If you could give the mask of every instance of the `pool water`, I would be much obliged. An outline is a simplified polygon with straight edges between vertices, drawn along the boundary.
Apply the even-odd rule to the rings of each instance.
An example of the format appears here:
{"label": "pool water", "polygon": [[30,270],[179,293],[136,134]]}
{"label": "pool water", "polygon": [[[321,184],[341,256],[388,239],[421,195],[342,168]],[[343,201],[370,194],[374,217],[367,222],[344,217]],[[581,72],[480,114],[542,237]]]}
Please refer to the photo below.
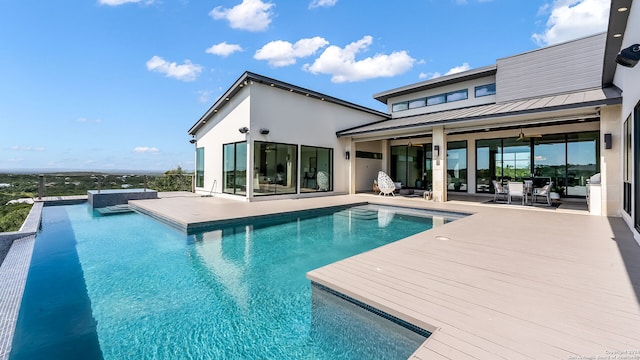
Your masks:
{"label": "pool water", "polygon": [[[431,228],[435,218],[410,215],[390,208],[378,209],[370,206],[297,214],[290,219],[241,225],[189,235],[138,213],[102,216],[83,205],[44,207],[41,231],[37,236],[10,359],[236,359],[260,358],[265,359],[406,359],[425,339],[424,335],[409,330],[311,285],[305,274],[311,270]],[[437,223],[449,222],[449,218],[436,218]]]}

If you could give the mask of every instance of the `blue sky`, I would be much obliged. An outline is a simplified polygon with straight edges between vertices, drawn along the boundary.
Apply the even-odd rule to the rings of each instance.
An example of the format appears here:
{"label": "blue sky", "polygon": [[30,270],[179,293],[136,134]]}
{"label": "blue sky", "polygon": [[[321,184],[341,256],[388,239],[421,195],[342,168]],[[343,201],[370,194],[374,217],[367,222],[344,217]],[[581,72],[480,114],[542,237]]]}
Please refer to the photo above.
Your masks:
{"label": "blue sky", "polygon": [[62,1],[0,0],[0,171],[12,169],[137,170],[167,170],[179,166],[193,170],[194,157],[187,130],[240,75],[247,70],[385,112],[386,107],[372,98],[372,94],[450,73],[494,64],[496,59],[606,30],[609,0],[407,0],[403,1],[303,0],[229,0],[207,1],[173,0],[68,0]]}

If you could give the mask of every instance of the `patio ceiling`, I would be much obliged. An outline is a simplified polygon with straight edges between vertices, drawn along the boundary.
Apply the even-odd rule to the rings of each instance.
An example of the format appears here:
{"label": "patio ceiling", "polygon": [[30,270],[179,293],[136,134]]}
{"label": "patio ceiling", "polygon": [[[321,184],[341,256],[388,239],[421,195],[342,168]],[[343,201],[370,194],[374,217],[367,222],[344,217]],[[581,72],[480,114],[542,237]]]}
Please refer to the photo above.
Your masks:
{"label": "patio ceiling", "polygon": [[592,89],[575,92],[522,100],[471,107],[385,120],[367,125],[341,131],[337,133],[338,137],[366,138],[384,136],[401,136],[419,133],[424,134],[429,133],[434,126],[444,126],[447,132],[483,131],[489,129],[539,124],[546,124],[568,122],[590,119],[599,116],[599,108],[608,105],[620,104],[622,100],[620,90],[614,87],[610,87],[602,89]]}

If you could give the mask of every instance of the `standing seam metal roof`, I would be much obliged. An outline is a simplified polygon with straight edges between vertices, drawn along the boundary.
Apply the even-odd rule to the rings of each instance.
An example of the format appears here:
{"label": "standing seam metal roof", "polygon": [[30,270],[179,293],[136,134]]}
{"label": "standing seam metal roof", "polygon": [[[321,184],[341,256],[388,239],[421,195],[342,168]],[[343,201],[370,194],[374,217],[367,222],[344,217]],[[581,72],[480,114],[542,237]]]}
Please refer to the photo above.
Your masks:
{"label": "standing seam metal roof", "polygon": [[553,111],[620,104],[622,100],[621,91],[613,86],[605,89],[598,88],[580,91],[567,94],[562,94],[522,100],[499,104],[491,104],[478,106],[410,116],[401,118],[395,118],[337,132],[337,137],[356,135],[365,133],[369,134],[393,129],[417,127],[464,121],[511,116],[534,113],[541,113]]}

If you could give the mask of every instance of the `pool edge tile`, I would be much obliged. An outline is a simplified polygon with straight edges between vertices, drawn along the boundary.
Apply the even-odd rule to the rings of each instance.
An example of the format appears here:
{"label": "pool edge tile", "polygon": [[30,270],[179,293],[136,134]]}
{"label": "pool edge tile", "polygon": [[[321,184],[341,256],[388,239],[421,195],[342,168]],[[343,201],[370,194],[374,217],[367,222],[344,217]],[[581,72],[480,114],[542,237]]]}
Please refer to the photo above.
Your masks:
{"label": "pool edge tile", "polygon": [[9,251],[0,268],[0,303],[0,312],[3,316],[0,319],[0,360],[4,360],[8,359],[10,354],[16,325],[28,274],[36,235],[30,235],[14,241]]}

